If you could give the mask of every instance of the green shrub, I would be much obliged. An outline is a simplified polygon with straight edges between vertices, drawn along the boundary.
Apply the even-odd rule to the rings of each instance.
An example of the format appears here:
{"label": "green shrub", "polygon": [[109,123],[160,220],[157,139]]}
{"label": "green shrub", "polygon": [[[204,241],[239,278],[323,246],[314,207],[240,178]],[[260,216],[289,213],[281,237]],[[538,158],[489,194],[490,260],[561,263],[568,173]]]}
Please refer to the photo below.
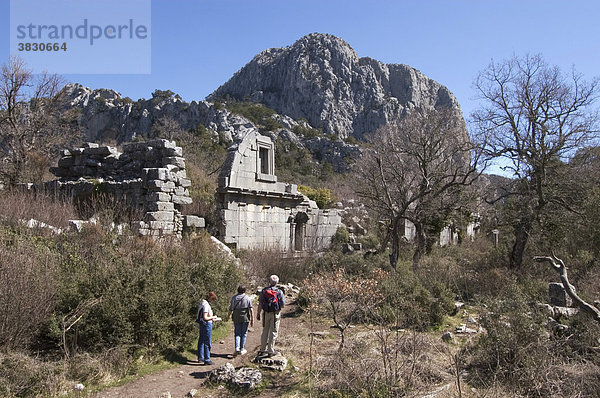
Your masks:
{"label": "green shrub", "polygon": [[282,139],[278,138],[275,143],[275,157],[276,173],[281,180],[299,182],[307,184],[309,183],[318,183],[317,176],[319,175],[318,170],[318,165],[313,159],[311,152],[307,148],[297,146],[291,142],[287,142]]}
{"label": "green shrub", "polygon": [[[165,249],[152,240],[130,237],[113,246],[110,240],[98,236],[98,231],[90,231],[62,243],[61,249],[66,260],[62,268],[63,277],[58,297],[57,313],[50,331],[54,330],[55,334],[48,337],[60,340],[60,318],[71,313],[82,304],[101,297],[102,301],[88,311],[78,324],[75,333],[69,335],[68,344],[72,350],[80,348],[94,352],[118,345],[136,345],[154,348],[160,350],[171,346],[183,349],[195,336],[196,328],[194,323],[197,306],[206,292],[213,290],[220,296],[226,297],[235,290],[241,274],[234,263],[223,258],[211,247],[211,243],[207,236],[200,236],[180,245],[174,245]],[[217,313],[226,311],[226,298],[215,305]]]}
{"label": "green shrub", "polygon": [[197,137],[201,137],[207,134],[208,130],[203,124],[198,124],[195,129],[191,130],[193,134],[199,136]]}
{"label": "green shrub", "polygon": [[259,103],[241,102],[233,102],[228,105],[228,111],[244,116],[258,126],[262,126],[267,131],[273,131],[284,127],[278,122],[271,117],[277,113],[275,111]]}
{"label": "green shrub", "polygon": [[332,243],[333,245],[337,245],[349,242],[350,236],[349,232],[345,226],[341,226],[339,227],[338,227],[335,234],[332,239]]}
{"label": "green shrub", "polygon": [[292,132],[297,135],[301,136],[308,139],[317,137],[321,137],[324,135],[323,134],[322,130],[317,129],[313,128],[305,127],[301,125],[297,125],[293,127]]}
{"label": "green shrub", "polygon": [[298,190],[309,198],[309,199],[314,200],[319,208],[322,209],[330,205],[333,201],[330,189],[324,188],[317,188],[315,189],[309,186],[303,185],[299,185]]}
{"label": "green shrub", "polygon": [[349,136],[345,138],[344,141],[347,144],[354,145],[358,145],[359,143],[359,141],[353,136]]}
{"label": "green shrub", "polygon": [[181,99],[181,97],[177,94],[170,90],[162,90],[156,89],[152,94],[152,99],[155,100],[166,100],[174,97],[175,98]]}
{"label": "green shrub", "polygon": [[5,230],[3,238],[0,242],[0,299],[0,306],[2,310],[0,330],[0,349],[25,349],[31,343],[43,327],[53,310],[55,303],[59,264],[59,255],[46,247],[47,239],[28,235],[21,236]]}
{"label": "green shrub", "polygon": [[441,285],[436,284],[430,292],[410,270],[410,263],[398,263],[396,272],[391,272],[388,278],[383,279],[379,286],[385,299],[378,307],[375,316],[387,323],[392,323],[402,328],[413,328],[417,330],[425,330],[441,323],[446,315],[450,313],[454,307],[453,295]]}
{"label": "green shrub", "polygon": [[462,300],[470,300],[475,299],[482,300],[490,298],[494,299],[501,293],[504,286],[514,283],[515,277],[507,267],[507,255],[501,249],[495,248],[486,239],[480,239],[473,242],[466,242],[456,246],[449,246],[442,248],[434,247],[430,255],[423,257],[418,269],[417,274],[422,281],[430,283],[440,283],[455,294]]}

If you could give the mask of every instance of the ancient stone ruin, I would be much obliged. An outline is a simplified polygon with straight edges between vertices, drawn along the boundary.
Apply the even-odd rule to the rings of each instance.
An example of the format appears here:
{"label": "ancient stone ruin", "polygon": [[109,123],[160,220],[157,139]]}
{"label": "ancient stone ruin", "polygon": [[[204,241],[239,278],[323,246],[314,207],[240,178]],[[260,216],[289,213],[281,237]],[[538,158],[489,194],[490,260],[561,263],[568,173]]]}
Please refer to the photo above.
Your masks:
{"label": "ancient stone ruin", "polygon": [[217,204],[219,239],[231,247],[242,249],[265,249],[282,251],[290,253],[301,251],[316,251],[330,246],[331,239],[342,224],[341,217],[336,209],[320,210],[315,203],[299,192],[296,185],[278,181],[275,172],[275,149],[272,139],[260,134],[254,128],[239,131],[233,143],[228,149],[228,155],[220,174],[216,196]]}
{"label": "ancient stone ruin", "polygon": [[[315,203],[299,192],[296,185],[278,182],[274,170],[274,144],[270,138],[262,135],[252,127],[238,133],[219,176],[219,185],[216,193],[219,239],[230,247],[241,248],[269,249],[288,252],[295,252],[319,250],[330,246],[332,238],[342,223],[340,215],[336,209],[320,210]],[[56,167],[50,169],[59,179],[45,183],[45,190],[79,199],[102,193],[109,195],[117,201],[140,211],[140,221],[134,222],[133,229],[140,234],[154,237],[175,236],[180,237],[184,227],[204,227],[204,220],[195,216],[183,216],[181,206],[192,202],[188,189],[191,183],[187,178],[182,150],[172,141],[162,139],[144,142],[124,144],[121,153],[114,147],[88,143],[84,147],[65,150]]]}
{"label": "ancient stone ruin", "polygon": [[187,179],[182,149],[172,141],[161,139],[150,141],[123,145],[123,152],[119,152],[116,148],[92,143],[88,143],[83,147],[63,151],[62,157],[58,162],[58,167],[51,168],[51,172],[61,179],[44,184],[47,191],[60,193],[75,198],[84,198],[97,193],[105,193],[111,196],[117,201],[140,210],[141,220],[132,227],[140,234],[154,237],[169,236],[181,236],[184,225],[204,227],[203,220],[192,216],[182,216],[181,206],[192,203],[188,189],[192,182]]}

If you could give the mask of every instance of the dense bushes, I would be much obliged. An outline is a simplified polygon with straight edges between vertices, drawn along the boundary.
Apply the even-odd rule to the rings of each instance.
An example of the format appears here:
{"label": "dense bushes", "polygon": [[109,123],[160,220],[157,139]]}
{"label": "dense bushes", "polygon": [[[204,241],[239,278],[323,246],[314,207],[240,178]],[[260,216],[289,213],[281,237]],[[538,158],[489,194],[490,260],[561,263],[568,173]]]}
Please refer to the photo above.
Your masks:
{"label": "dense bushes", "polygon": [[[241,272],[235,264],[215,249],[207,234],[190,237],[181,242],[156,241],[126,234],[119,237],[101,225],[87,227],[80,234],[66,231],[56,235],[47,228],[29,228],[20,221],[20,217],[40,219],[49,224],[56,215],[44,213],[48,210],[63,211],[67,206],[44,197],[0,192],[0,199],[6,206],[6,215],[17,214],[4,220],[0,226],[0,352],[0,396],[58,395],[68,380],[97,383],[135,371],[138,357],[153,358],[166,349],[184,350],[197,336],[195,318],[200,299],[212,289],[222,298],[215,305],[216,313],[224,313],[228,305],[227,298],[240,282]],[[38,359],[25,355],[30,350],[36,350]],[[71,210],[60,214],[75,214]]]}
{"label": "dense bushes", "polygon": [[[5,230],[0,253],[5,260],[2,264],[0,299],[3,321],[0,330],[0,342],[4,348],[26,347],[34,335],[62,347],[62,334],[68,323],[64,323],[72,314],[84,315],[67,333],[69,353],[84,350],[97,351],[119,345],[139,345],[161,349],[171,346],[184,347],[195,334],[194,318],[197,306],[203,295],[210,289],[227,298],[239,282],[240,274],[234,263],[214,253],[206,236],[197,237],[180,246],[163,247],[150,239],[124,238],[115,244],[112,237],[94,229],[85,231],[80,235],[69,235],[56,241],[48,240],[36,243],[36,236],[24,236]],[[216,304],[218,310],[225,311],[226,300]]]}
{"label": "dense bushes", "polygon": [[[392,330],[382,327],[373,332],[369,339],[364,336],[353,336],[348,342],[345,349],[326,359],[322,366],[330,377],[320,379],[317,389],[319,397],[378,397],[432,396],[423,394],[431,385],[439,385],[446,376],[448,362],[437,364],[436,357],[447,350],[442,342],[427,335],[407,330]],[[449,394],[440,396],[455,396]]]}
{"label": "dense bushes", "polygon": [[[355,286],[351,301],[359,310],[353,311],[351,322],[359,322],[392,325],[397,327],[424,330],[440,324],[443,320],[454,308],[454,297],[451,291],[439,283],[432,283],[428,288],[412,273],[408,262],[399,264],[396,271],[389,270],[389,264],[385,255],[372,256],[366,259],[358,255],[345,255],[338,253],[329,253],[321,257],[311,260],[305,270],[310,272],[310,276],[301,283],[308,293],[301,293],[300,304],[309,307],[320,286],[325,290],[342,290],[348,285]],[[329,294],[324,292],[321,298],[327,298]],[[335,307],[329,303],[328,307]],[[351,300],[347,298],[341,301]]]}
{"label": "dense bushes", "polygon": [[226,295],[235,290],[239,275],[234,264],[213,253],[208,238],[202,236],[178,245],[162,246],[151,240],[134,238],[125,239],[115,245],[108,239],[97,240],[96,231],[89,232],[61,241],[60,249],[64,256],[64,261],[61,266],[61,280],[57,302],[56,316],[51,324],[52,337],[57,340],[57,334],[62,328],[61,321],[62,317],[75,312],[81,304],[100,298],[100,302],[89,309],[70,337],[71,349],[81,348],[93,351],[119,345],[137,345],[162,349],[171,346],[184,347],[195,333],[194,318],[197,306],[203,295],[210,290]]}
{"label": "dense bushes", "polygon": [[569,397],[596,396],[600,388],[600,368],[597,347],[600,335],[600,325],[581,314],[571,321],[572,325],[566,332],[552,327],[553,323],[548,321],[547,315],[538,307],[528,304],[531,300],[518,284],[514,284],[506,287],[502,299],[494,300],[480,322],[486,331],[473,347],[468,347],[463,350],[469,358],[469,380],[473,385],[494,389],[499,385],[517,395],[541,397],[554,396]]}

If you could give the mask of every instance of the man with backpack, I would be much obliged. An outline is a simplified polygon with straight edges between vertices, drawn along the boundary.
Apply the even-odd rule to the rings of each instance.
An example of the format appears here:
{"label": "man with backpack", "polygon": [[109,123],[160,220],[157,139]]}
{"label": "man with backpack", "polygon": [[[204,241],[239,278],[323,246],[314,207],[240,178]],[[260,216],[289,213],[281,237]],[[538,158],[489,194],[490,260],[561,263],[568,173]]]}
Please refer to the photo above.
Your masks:
{"label": "man with backpack", "polygon": [[285,305],[284,295],[280,289],[275,286],[279,283],[279,277],[276,275],[271,275],[269,279],[270,285],[262,290],[259,296],[259,303],[257,311],[257,320],[261,321],[261,311],[264,311],[263,322],[263,329],[261,337],[261,346],[259,355],[266,354],[270,357],[278,354],[274,349],[275,340],[277,339],[280,322],[280,315],[281,311]]}

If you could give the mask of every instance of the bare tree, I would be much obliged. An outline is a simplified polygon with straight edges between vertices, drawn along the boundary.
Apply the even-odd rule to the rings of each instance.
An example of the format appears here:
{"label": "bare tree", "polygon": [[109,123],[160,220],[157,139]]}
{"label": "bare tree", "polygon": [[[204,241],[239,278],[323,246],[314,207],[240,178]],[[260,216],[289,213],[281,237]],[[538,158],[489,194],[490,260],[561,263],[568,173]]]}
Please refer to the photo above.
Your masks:
{"label": "bare tree", "polygon": [[533,259],[538,262],[548,262],[559,275],[565,291],[578,306],[583,311],[590,315],[598,322],[600,322],[600,310],[582,299],[578,296],[573,285],[571,285],[568,279],[567,268],[563,261],[554,255],[550,256],[537,256]]}
{"label": "bare tree", "polygon": [[342,268],[323,274],[310,274],[302,283],[304,296],[310,300],[307,310],[331,318],[334,323],[334,327],[338,329],[340,333],[339,351],[343,349],[346,341],[346,330],[353,324],[359,321],[361,316],[371,311],[383,298],[377,287],[378,280],[372,278],[368,279],[357,278],[353,279],[345,273]]}
{"label": "bare tree", "polygon": [[492,158],[503,159],[500,163],[517,181],[507,191],[507,196],[516,198],[519,209],[513,220],[515,239],[510,260],[511,266],[517,268],[521,266],[525,249],[533,226],[550,202],[568,209],[568,198],[554,193],[550,188],[552,171],[579,148],[585,146],[597,136],[597,112],[591,109],[598,97],[598,79],[588,83],[583,80],[582,76],[573,71],[568,75],[563,74],[558,67],[550,66],[539,56],[526,56],[497,63],[492,62],[476,79],[475,87],[484,103],[471,115],[478,135],[484,143],[485,152]]}
{"label": "bare tree", "polygon": [[167,115],[160,118],[153,124],[152,129],[152,133],[154,137],[163,138],[170,140],[184,141],[188,141],[189,139],[188,135],[191,134],[184,130],[179,122],[171,116]]}
{"label": "bare tree", "polygon": [[388,239],[393,243],[389,261],[394,269],[397,265],[400,240],[403,234],[404,222],[408,220],[414,224],[416,245],[413,257],[413,268],[417,267],[422,256],[431,245],[432,237],[446,225],[452,213],[464,204],[460,200],[462,187],[471,184],[482,171],[477,169],[479,157],[474,153],[461,116],[457,111],[445,108],[441,109],[422,110],[414,109],[400,122],[383,126],[367,139],[370,146],[356,166],[358,179],[357,194],[366,201],[382,220],[388,220]]}
{"label": "bare tree", "polygon": [[71,115],[58,112],[62,97],[60,92],[65,82],[59,75],[45,73],[35,76],[21,58],[11,57],[1,69],[0,82],[0,154],[2,162],[0,166],[0,176],[10,185],[20,182],[25,175],[34,178],[36,174],[40,180],[40,170],[47,170],[53,157],[69,142],[78,138]]}

